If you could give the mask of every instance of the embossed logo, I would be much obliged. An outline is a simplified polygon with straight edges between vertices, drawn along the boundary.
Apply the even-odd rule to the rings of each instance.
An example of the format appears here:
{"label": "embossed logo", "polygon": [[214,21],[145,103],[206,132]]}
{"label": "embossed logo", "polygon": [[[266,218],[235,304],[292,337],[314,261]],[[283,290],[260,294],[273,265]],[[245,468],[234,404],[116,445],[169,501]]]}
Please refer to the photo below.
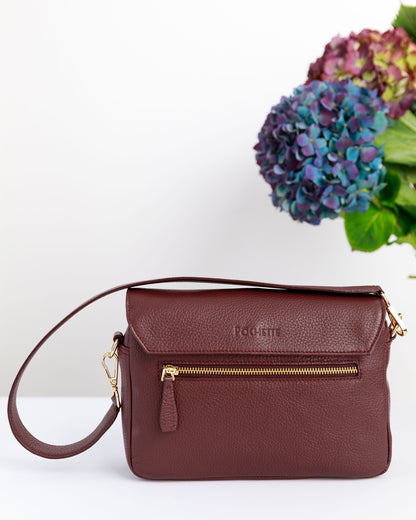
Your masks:
{"label": "embossed logo", "polygon": [[238,325],[234,327],[234,335],[238,337],[276,337],[280,335],[280,328],[266,327],[244,326]]}

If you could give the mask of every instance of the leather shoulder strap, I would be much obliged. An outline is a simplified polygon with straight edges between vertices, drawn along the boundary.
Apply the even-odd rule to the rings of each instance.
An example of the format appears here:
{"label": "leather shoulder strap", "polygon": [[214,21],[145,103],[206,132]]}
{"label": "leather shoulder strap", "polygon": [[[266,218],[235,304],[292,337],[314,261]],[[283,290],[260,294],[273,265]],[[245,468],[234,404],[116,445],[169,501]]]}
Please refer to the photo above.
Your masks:
{"label": "leather shoulder strap", "polygon": [[31,434],[26,428],[20,418],[17,407],[17,394],[20,382],[25,370],[34,356],[44,343],[62,326],[69,320],[87,306],[106,296],[119,291],[137,287],[160,283],[175,282],[189,282],[236,285],[283,290],[319,292],[339,294],[380,294],[382,289],[378,286],[321,287],[312,286],[283,285],[243,280],[234,280],[218,278],[192,277],[177,277],[163,278],[140,281],[121,285],[105,291],[91,298],[76,308],[65,317],[43,337],[31,352],[21,367],[14,381],[9,395],[8,406],[8,417],[12,431],[18,441],[27,449],[37,455],[47,458],[62,458],[74,456],[84,451],[97,442],[113,423],[118,415],[119,409],[114,398],[110,407],[102,421],[92,433],[80,441],[66,445],[53,445],[42,442]]}

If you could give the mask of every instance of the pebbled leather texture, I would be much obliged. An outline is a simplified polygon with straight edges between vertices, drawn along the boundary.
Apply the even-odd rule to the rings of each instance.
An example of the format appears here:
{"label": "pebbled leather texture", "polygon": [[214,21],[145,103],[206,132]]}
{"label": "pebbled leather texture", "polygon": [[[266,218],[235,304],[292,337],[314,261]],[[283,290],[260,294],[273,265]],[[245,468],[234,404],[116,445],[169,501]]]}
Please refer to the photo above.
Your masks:
{"label": "pebbled leather texture", "polygon": [[[17,407],[17,391],[25,370],[42,345],[64,324],[83,309],[107,295],[129,288],[167,282],[190,282],[247,286],[253,289],[202,290],[186,291],[148,290],[128,291],[128,327],[124,341],[120,332],[115,335],[121,341],[118,350],[121,367],[123,436],[129,466],[136,475],[158,479],[273,478],[320,476],[364,477],[377,475],[386,470],[390,462],[389,396],[386,373],[391,341],[378,286],[327,287],[282,285],[251,281],[196,277],[175,277],[141,281],[117,286],[89,299],[66,316],[41,339],[26,359],[13,382],[8,401],[8,415],[12,431],[20,443],[31,452],[47,458],[71,457],[91,447],[108,430],[119,412],[114,399],[105,417],[92,433],[78,442],[63,446],[50,445],[34,437],[21,422]],[[167,385],[166,402],[162,401],[161,365],[169,363],[221,366],[329,365],[334,363],[358,366],[359,376],[275,379],[260,377],[206,377],[178,378]]]}
{"label": "pebbled leather texture", "polygon": [[[129,429],[129,442],[125,445],[128,462],[135,474],[143,478],[158,479],[296,478],[301,477],[368,477],[382,474],[389,466],[391,455],[391,439],[389,423],[389,395],[386,374],[391,339],[385,319],[385,307],[379,295],[354,295],[291,291],[280,292],[263,289],[236,289],[180,291],[147,289],[134,289],[127,292],[128,329],[125,334],[121,369],[131,384],[123,388],[122,403],[123,426]],[[161,371],[162,364],[197,366],[267,366],[330,365],[334,363],[358,365],[359,376],[297,377],[286,378],[211,376],[177,377],[168,383],[168,397],[166,407]],[[257,329],[252,336],[241,338],[233,335],[233,325],[246,323]],[[262,336],[262,329],[281,329],[280,334]],[[123,408],[126,398],[130,407]],[[174,413],[171,399],[174,391]]]}
{"label": "pebbled leather texture", "polygon": [[284,292],[250,288],[246,289],[193,290],[131,289],[127,292],[126,304],[128,325],[145,352],[153,354],[167,353],[178,354],[225,354],[229,353],[242,354],[325,354],[368,353],[372,348],[385,320],[385,306],[383,300],[369,295],[352,295],[348,297],[337,294],[324,295],[307,292]]}

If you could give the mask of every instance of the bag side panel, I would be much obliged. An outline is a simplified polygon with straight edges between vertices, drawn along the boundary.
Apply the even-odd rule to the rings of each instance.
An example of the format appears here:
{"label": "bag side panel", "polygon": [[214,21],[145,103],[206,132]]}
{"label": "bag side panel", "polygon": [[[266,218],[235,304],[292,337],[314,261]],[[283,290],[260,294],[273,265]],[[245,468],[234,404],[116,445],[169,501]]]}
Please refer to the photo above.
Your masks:
{"label": "bag side panel", "polygon": [[131,441],[132,419],[132,412],[131,408],[132,404],[132,388],[130,370],[130,349],[123,345],[119,345],[118,352],[121,375],[121,409],[122,421],[123,437],[126,456],[130,468],[134,473],[134,469],[132,465],[131,452]]}

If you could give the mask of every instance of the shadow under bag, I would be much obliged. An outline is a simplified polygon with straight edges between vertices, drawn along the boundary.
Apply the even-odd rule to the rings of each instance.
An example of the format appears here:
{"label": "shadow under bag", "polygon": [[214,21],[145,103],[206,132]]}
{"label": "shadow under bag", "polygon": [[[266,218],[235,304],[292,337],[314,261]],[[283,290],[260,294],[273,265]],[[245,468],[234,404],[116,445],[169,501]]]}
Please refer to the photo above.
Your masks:
{"label": "shadow under bag", "polygon": [[[20,369],[10,392],[8,407],[10,425],[18,441],[31,452],[47,458],[61,458],[76,455],[93,445],[111,425],[121,408],[125,449],[128,463],[133,473],[143,478],[166,479],[300,478],[307,477],[372,477],[387,471],[391,458],[391,437],[389,423],[389,392],[386,375],[392,339],[407,332],[400,315],[393,309],[379,286],[335,287],[294,286],[218,278],[176,277],[144,281],[115,287],[90,299],[67,316],[39,342]],[[127,288],[126,306],[128,326],[126,333],[115,333],[112,349],[103,355],[103,364],[113,390],[112,404],[103,420],[91,434],[79,442],[62,446],[42,443],[26,429],[19,417],[16,404],[17,390],[24,371],[35,353],[54,332],[79,311],[102,297]],[[193,282],[241,286],[230,288],[192,289],[149,288],[144,286],[167,282]],[[110,373],[105,362],[109,358],[115,359],[115,374]],[[121,396],[118,390],[118,365],[121,369]]]}

